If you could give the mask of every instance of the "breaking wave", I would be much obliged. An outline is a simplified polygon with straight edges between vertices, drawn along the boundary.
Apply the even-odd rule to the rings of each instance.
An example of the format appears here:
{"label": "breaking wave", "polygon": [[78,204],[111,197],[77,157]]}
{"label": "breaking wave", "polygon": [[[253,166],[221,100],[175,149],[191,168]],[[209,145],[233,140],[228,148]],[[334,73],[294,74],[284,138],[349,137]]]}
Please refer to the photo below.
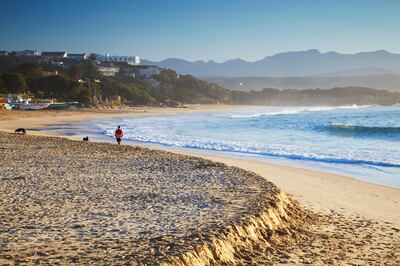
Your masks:
{"label": "breaking wave", "polygon": [[[283,145],[264,145],[248,142],[224,141],[213,139],[163,134],[158,131],[155,135],[152,131],[132,129],[132,133],[125,134],[126,139],[140,142],[158,144],[168,146],[216,151],[242,153],[249,154],[291,159],[331,163],[358,164],[365,165],[389,167],[400,167],[400,161],[393,160],[392,158],[385,158],[375,159],[367,154],[359,153],[355,154],[337,153],[325,153],[321,151],[317,153],[308,151],[298,147]],[[102,128],[102,133],[108,136],[113,136],[113,130]]]}
{"label": "breaking wave", "polygon": [[[260,107],[236,109],[221,112],[209,113],[197,113],[167,116],[131,117],[120,119],[93,121],[96,130],[107,139],[113,138],[116,126],[121,125],[124,130],[124,141],[152,143],[166,146],[235,153],[240,156],[258,155],[263,157],[284,158],[310,163],[315,162],[329,169],[336,169],[340,174],[344,172],[356,177],[360,175],[372,178],[388,177],[387,183],[396,184],[400,171],[400,110],[397,106],[387,107],[346,106],[342,107]],[[378,178],[373,181],[379,183]]]}
{"label": "breaking wave", "polygon": [[346,136],[356,137],[375,138],[389,139],[396,140],[400,140],[400,127],[382,126],[384,127],[378,126],[366,126],[347,124],[334,124],[334,123],[327,126],[321,127],[317,127],[317,130],[323,131],[327,131],[328,133],[337,135]]}
{"label": "breaking wave", "polygon": [[354,104],[354,105],[347,106],[329,107],[319,106],[321,107],[297,107],[289,108],[285,110],[273,111],[257,113],[249,114],[237,114],[231,115],[231,118],[248,118],[265,116],[286,115],[297,114],[305,112],[309,112],[328,111],[338,109],[353,109],[371,107],[371,105],[365,105],[359,106]]}

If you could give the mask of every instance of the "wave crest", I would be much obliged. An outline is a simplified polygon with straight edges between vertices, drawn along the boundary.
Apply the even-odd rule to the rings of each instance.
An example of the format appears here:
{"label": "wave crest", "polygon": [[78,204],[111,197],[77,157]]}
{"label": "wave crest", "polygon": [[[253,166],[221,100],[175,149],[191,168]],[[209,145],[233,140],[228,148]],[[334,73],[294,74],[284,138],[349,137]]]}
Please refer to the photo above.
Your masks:
{"label": "wave crest", "polygon": [[354,104],[352,105],[347,106],[327,107],[323,106],[315,107],[301,107],[292,109],[277,111],[263,112],[261,113],[234,115],[229,116],[232,118],[249,118],[266,116],[287,115],[296,114],[304,112],[309,112],[328,111],[338,109],[353,109],[371,107],[371,105],[365,105],[359,106]]}
{"label": "wave crest", "polygon": [[321,127],[316,127],[320,131],[326,131],[329,133],[337,135],[353,137],[358,137],[392,139],[396,140],[400,139],[400,127],[391,127],[369,126],[364,126],[348,124],[334,124],[334,123],[327,126]]}

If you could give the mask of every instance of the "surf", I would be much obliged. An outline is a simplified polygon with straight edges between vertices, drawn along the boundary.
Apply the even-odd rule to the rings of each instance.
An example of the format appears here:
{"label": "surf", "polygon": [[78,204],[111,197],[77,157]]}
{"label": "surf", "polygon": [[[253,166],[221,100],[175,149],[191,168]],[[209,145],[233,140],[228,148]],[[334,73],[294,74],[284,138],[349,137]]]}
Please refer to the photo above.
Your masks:
{"label": "surf", "polygon": [[316,127],[316,129],[322,131],[326,131],[327,133],[342,136],[354,137],[377,138],[392,140],[400,140],[400,127],[394,126],[368,126],[348,124],[338,124],[332,123],[332,124],[325,126],[320,127]]}

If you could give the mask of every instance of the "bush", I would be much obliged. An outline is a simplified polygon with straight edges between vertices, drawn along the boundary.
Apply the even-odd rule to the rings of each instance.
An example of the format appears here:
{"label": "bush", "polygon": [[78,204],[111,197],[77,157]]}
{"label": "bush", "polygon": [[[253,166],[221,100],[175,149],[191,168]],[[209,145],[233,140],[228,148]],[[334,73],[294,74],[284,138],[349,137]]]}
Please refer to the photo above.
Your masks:
{"label": "bush", "polygon": [[4,73],[1,78],[3,81],[4,85],[7,90],[8,93],[19,93],[24,92],[27,87],[27,84],[23,76],[19,73],[12,72],[10,73]]}

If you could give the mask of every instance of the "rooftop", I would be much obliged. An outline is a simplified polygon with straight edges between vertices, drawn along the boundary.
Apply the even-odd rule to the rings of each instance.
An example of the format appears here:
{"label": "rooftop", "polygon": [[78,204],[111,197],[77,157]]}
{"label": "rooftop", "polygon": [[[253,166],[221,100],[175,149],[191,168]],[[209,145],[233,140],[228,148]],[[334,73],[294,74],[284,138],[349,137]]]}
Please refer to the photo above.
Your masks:
{"label": "rooftop", "polygon": [[61,56],[66,54],[65,50],[64,52],[53,52],[55,51],[47,52],[43,51],[42,54],[42,56],[55,56],[59,55]]}
{"label": "rooftop", "polygon": [[74,53],[68,53],[68,56],[84,56],[87,54],[85,53],[78,53],[72,54]]}
{"label": "rooftop", "polygon": [[97,66],[98,67],[119,67],[119,66],[114,64],[110,62],[100,62],[102,63],[98,63]]}

